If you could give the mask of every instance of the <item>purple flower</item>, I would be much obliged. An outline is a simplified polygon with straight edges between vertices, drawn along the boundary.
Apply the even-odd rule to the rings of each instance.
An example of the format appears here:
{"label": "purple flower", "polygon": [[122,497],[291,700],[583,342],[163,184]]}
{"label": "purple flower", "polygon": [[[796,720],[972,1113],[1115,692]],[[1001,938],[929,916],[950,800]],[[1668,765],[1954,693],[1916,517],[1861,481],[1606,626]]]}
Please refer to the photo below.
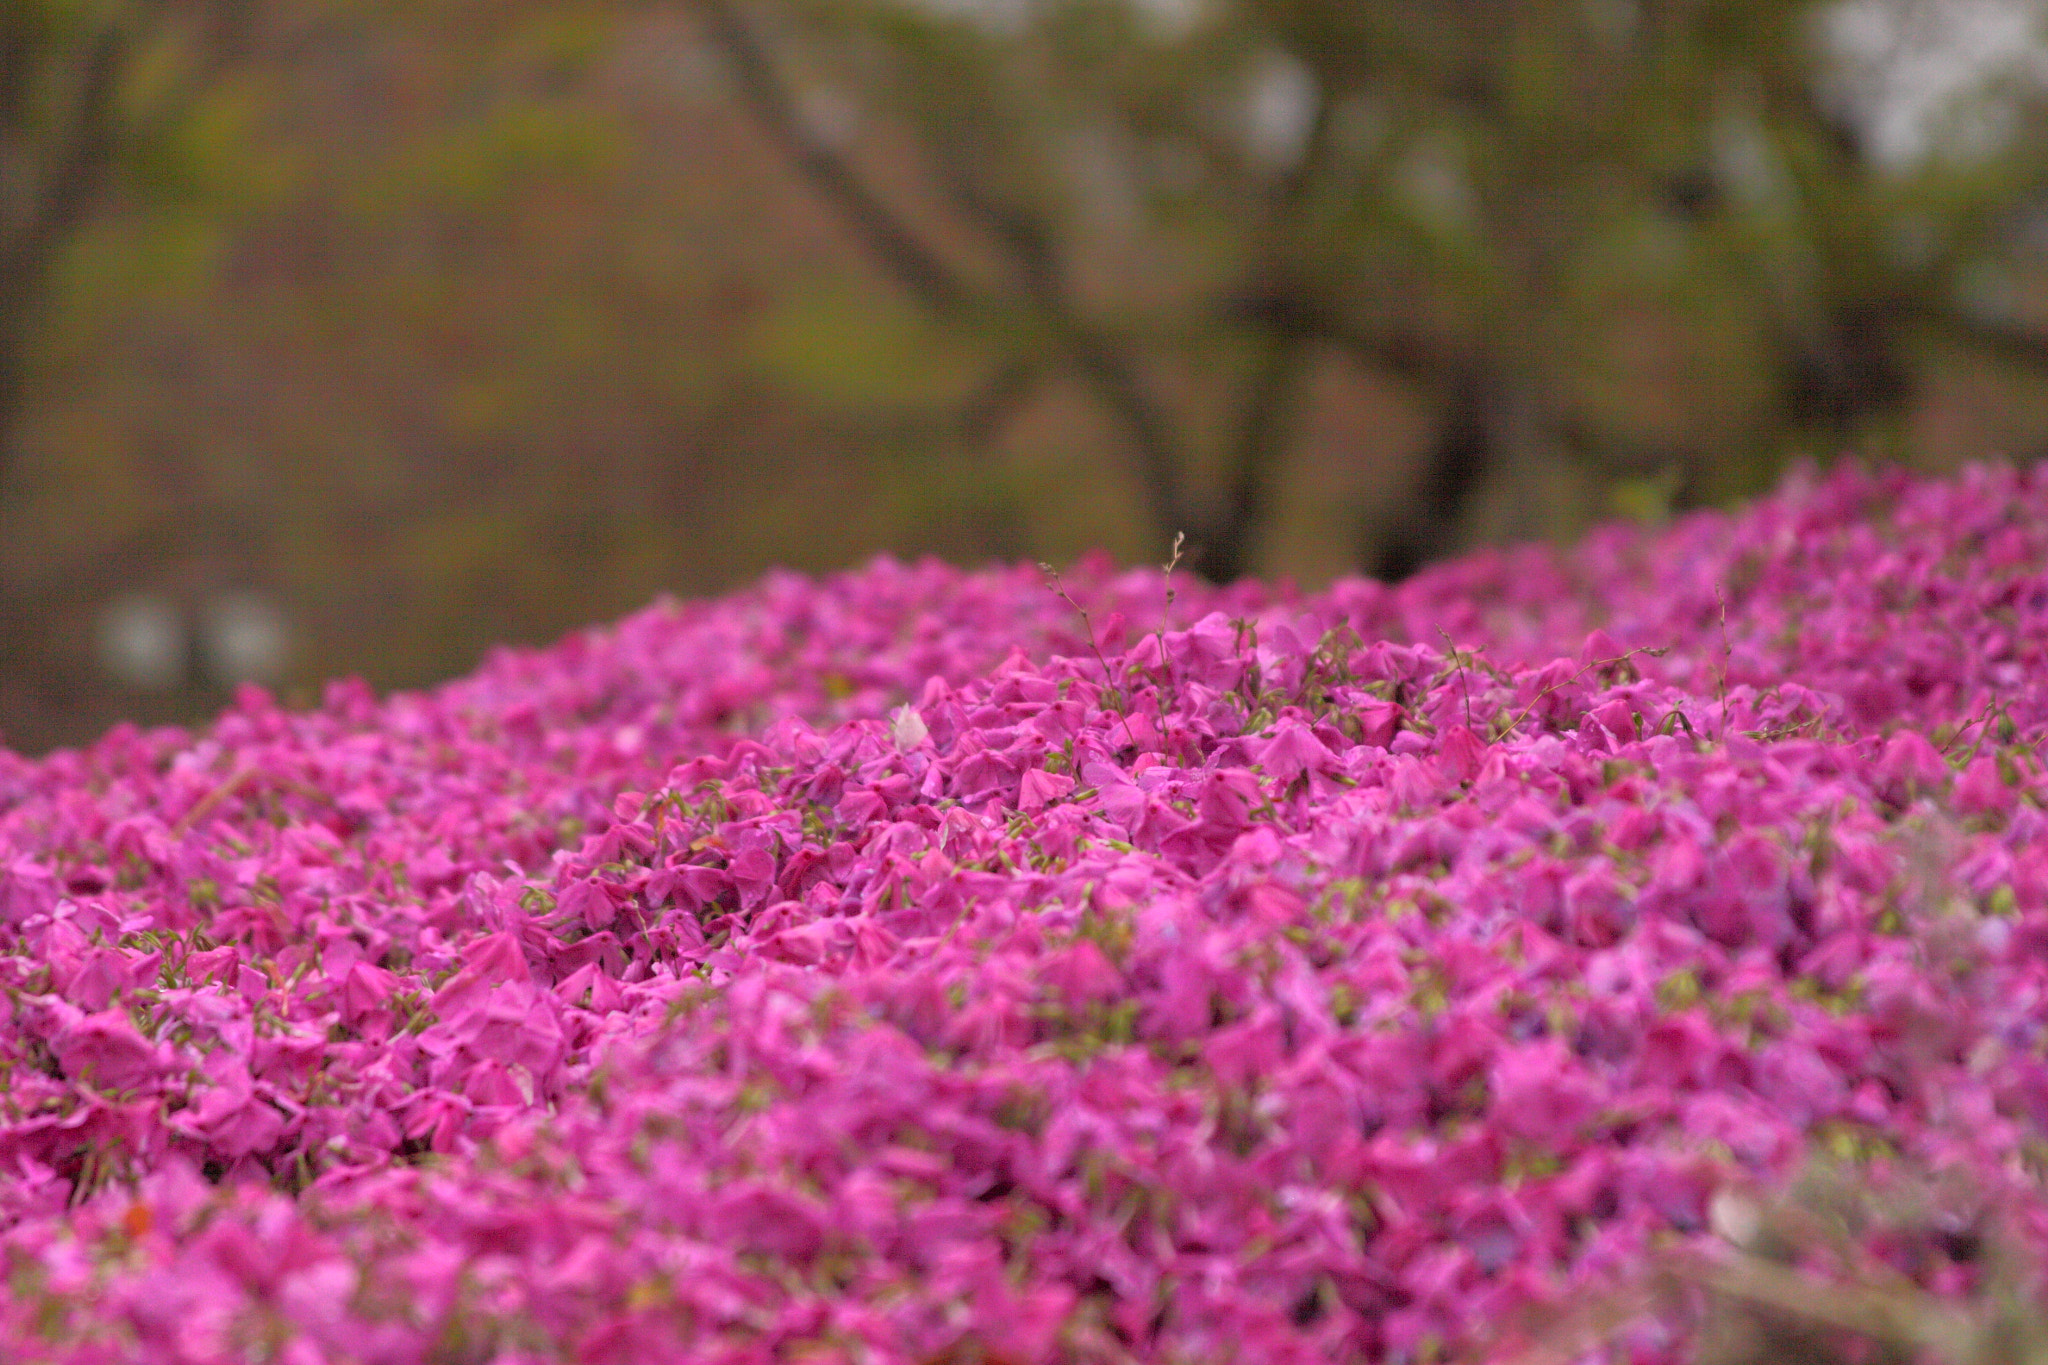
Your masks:
{"label": "purple flower", "polygon": [[[1942,484],[1839,468],[1734,513],[1596,532],[1576,551],[1487,551],[1393,587],[1351,580],[1314,594],[1177,581],[1171,621],[1161,576],[1086,561],[1049,594],[1037,572],[881,562],[822,581],[781,573],[719,601],[664,604],[545,649],[501,650],[466,680],[386,699],[350,684],[303,710],[248,692],[203,732],[122,730],[35,761],[0,752],[0,1241],[0,1354],[78,1361],[227,1359],[255,1341],[278,1360],[583,1359],[1399,1360],[1483,1349],[1476,1330],[1540,1299],[1597,1291],[1671,1237],[1707,1240],[1714,1191],[1779,1181],[1820,1145],[1859,1144],[1983,1182],[2035,1251],[2048,1250],[2048,1203],[2013,1175],[2044,1138],[2042,1039],[2048,1036],[2048,780],[2048,472],[1983,469]],[[1686,1359],[1689,1327],[1673,1318],[1618,1339],[1637,1359]]]}

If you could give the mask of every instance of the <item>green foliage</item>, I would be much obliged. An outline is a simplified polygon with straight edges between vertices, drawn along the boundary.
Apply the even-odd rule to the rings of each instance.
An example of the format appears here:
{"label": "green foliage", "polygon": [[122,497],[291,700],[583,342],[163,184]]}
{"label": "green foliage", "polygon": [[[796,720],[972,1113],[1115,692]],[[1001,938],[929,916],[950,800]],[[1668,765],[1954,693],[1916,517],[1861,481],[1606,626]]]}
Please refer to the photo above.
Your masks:
{"label": "green foliage", "polygon": [[616,174],[625,154],[620,130],[600,111],[545,104],[506,102],[493,105],[475,117],[437,127],[388,165],[376,167],[350,190],[353,211],[375,222],[428,205],[468,212],[489,212],[527,201],[540,186],[552,181],[597,182]]}
{"label": "green foliage", "polygon": [[[1180,22],[1140,4],[1077,0],[1010,10],[809,0],[781,11],[770,48],[797,89],[829,89],[861,110],[863,135],[839,155],[894,167],[876,187],[922,177],[925,199],[900,222],[922,232],[928,202],[950,212],[951,236],[925,231],[930,253],[1031,312],[1067,347],[1028,360],[1088,376],[1101,368],[1084,335],[1108,336],[1135,367],[1179,377],[1153,386],[1155,404],[1191,385],[1200,392],[1174,415],[1186,439],[1169,468],[1145,467],[1157,507],[1225,527],[1240,509],[1203,513],[1220,499],[1256,496],[1263,469],[1231,490],[1230,462],[1276,464],[1292,430],[1289,402],[1257,398],[1261,357],[1303,343],[1406,385],[1451,428],[1473,426],[1492,473],[1560,459],[1583,469],[1635,515],[1762,487],[1796,454],[1893,453],[1936,371],[1957,347],[2048,362],[2045,333],[1957,308],[1966,282],[2021,250],[2013,213],[2043,186],[2038,91],[2008,91],[2016,133],[1989,154],[1886,165],[1874,151],[1817,36],[1828,9],[1816,0],[1723,0],[1687,7],[1446,1],[1375,7],[1324,0],[1249,0],[1189,9]],[[1261,421],[1280,429],[1264,453],[1229,454],[1233,434]],[[1146,440],[1135,404],[1106,384],[1097,397]]]}

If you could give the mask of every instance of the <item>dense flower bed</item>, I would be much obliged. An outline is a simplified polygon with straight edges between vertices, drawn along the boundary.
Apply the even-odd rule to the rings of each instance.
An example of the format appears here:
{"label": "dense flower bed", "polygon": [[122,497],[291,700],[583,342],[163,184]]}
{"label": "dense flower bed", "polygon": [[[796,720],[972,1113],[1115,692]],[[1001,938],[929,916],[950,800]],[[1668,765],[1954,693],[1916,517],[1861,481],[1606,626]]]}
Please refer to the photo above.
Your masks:
{"label": "dense flower bed", "polygon": [[[1609,1283],[1666,1241],[1705,1240],[1716,1191],[1778,1180],[1816,1149],[1852,1162],[1956,1170],[2028,1240],[2048,1247],[2048,1208],[2034,1177],[2048,1148],[2048,775],[2048,471],[1976,470],[1945,484],[1851,471],[1803,479],[1742,515],[1598,534],[1575,553],[1485,552],[1392,590],[1355,580],[1316,594],[1199,585],[1085,564],[1054,590],[1040,572],[880,564],[820,583],[782,575],[720,602],[658,606],[545,651],[502,653],[461,683],[381,700],[349,683],[301,713],[250,692],[203,734],[119,729],[85,752],[0,760],[0,1355],[10,1360],[1160,1362],[1412,1361],[1478,1351],[1517,1307]],[[1966,1239],[1952,1238],[1908,1267],[1936,1289],[1967,1287]],[[1679,1319],[1631,1329],[1636,1359],[1681,1359],[1688,1327]]]}

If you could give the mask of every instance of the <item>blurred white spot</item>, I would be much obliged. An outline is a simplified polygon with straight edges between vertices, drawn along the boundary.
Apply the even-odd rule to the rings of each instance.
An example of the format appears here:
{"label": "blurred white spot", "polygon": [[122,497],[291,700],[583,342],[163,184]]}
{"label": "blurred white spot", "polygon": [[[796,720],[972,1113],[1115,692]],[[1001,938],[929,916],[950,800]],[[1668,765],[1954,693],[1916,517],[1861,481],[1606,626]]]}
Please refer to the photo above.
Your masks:
{"label": "blurred white spot", "polygon": [[1186,37],[1199,23],[1204,16],[1205,6],[1202,0],[1131,0],[1133,9],[1137,11],[1149,31],[1160,40],[1171,41]]}
{"label": "blurred white spot", "polygon": [[101,610],[97,631],[98,659],[106,675],[123,686],[140,690],[161,691],[175,688],[184,681],[188,665],[189,645],[185,625],[176,603],[158,591],[132,591],[113,598]]}
{"label": "blurred white spot", "polygon": [[1272,49],[1260,57],[1246,81],[1243,110],[1243,134],[1248,149],[1256,157],[1274,168],[1285,169],[1298,163],[1315,122],[1321,97],[1318,81],[1306,66],[1290,54]]}
{"label": "blurred white spot", "polygon": [[242,589],[219,592],[206,603],[201,622],[202,650],[208,673],[219,683],[231,686],[246,682],[272,684],[282,678],[288,652],[288,629],[283,614],[271,594],[257,590]]}
{"label": "blurred white spot", "polygon": [[1968,162],[1998,153],[2009,141],[2015,126],[2012,96],[1997,87],[2017,83],[2037,91],[2048,81],[2048,50],[2041,41],[2042,6],[2035,0],[1847,0],[1824,12],[1820,37],[1837,67],[1831,94],[1861,129],[1875,161],[1892,170],[1906,170],[1934,155]]}
{"label": "blurred white spot", "polygon": [[1611,50],[1619,51],[1635,38],[1641,23],[1641,17],[1636,0],[1582,0],[1582,15],[1587,26],[1596,38]]}
{"label": "blurred white spot", "polygon": [[1726,1241],[1739,1248],[1748,1248],[1754,1244],[1762,1231],[1761,1211],[1754,1201],[1731,1189],[1723,1188],[1714,1193],[1709,1203],[1709,1222],[1714,1231]]}
{"label": "blurred white spot", "polygon": [[991,33],[1013,36],[1021,32],[1035,16],[1033,0],[912,0],[916,6],[940,17],[966,21]]}

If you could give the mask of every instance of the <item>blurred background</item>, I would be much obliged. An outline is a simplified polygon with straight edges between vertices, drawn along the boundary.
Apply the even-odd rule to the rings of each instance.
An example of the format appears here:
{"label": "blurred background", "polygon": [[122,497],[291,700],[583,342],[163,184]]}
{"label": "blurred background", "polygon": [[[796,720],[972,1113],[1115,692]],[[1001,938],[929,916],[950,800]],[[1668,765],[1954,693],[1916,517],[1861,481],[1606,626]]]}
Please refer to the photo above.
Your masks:
{"label": "blurred background", "polygon": [[1156,564],[1184,531],[1194,572],[1318,581],[1357,570],[1392,579],[1485,540],[1569,536],[1608,516],[1654,519],[1766,488],[1790,459],[1856,456],[1938,470],[1971,459],[2035,459],[2048,445],[2048,60],[2036,0],[482,0],[0,0],[0,739],[27,753],[86,739],[116,719],[195,720],[248,680],[298,700],[338,673],[409,687],[464,672],[490,644],[544,640],[672,593],[712,594],[779,564],[819,571],[890,553],[1065,561],[1089,548]]}

